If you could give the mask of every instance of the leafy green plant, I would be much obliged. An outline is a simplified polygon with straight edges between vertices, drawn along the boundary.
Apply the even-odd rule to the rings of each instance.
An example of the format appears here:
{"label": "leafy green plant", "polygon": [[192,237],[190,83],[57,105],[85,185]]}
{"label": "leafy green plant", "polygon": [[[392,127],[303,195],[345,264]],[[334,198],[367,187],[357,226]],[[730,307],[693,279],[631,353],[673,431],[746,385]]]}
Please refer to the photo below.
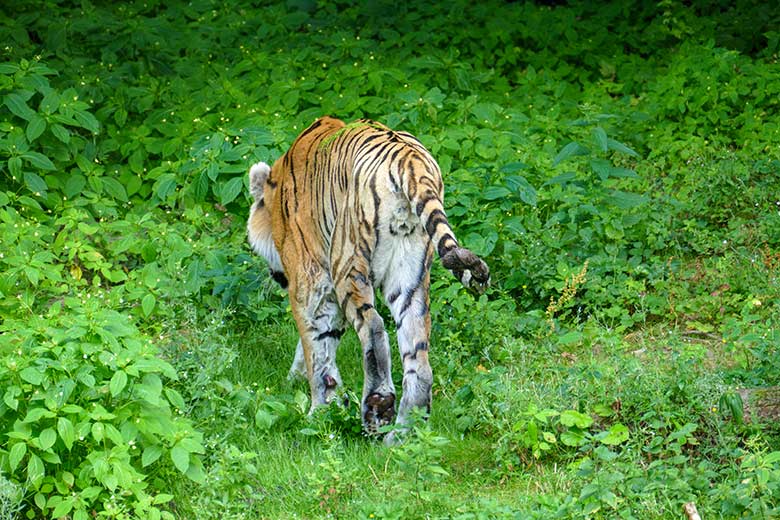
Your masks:
{"label": "leafy green plant", "polygon": [[193,480],[202,480],[203,476],[199,453],[203,453],[200,435],[187,420],[176,416],[175,410],[185,407],[181,395],[165,383],[178,375],[169,364],[157,358],[155,346],[118,312],[101,308],[100,296],[96,294],[94,298],[66,298],[63,303],[54,305],[46,317],[31,316],[23,320],[6,320],[2,326],[2,394],[0,429],[6,433],[8,440],[0,454],[0,463],[17,482],[27,482],[36,508],[43,514],[87,518],[90,509],[99,507],[115,517],[130,513],[151,518],[171,517],[159,507],[173,498],[151,484],[150,476],[172,466]]}
{"label": "leafy green plant", "polygon": [[436,434],[424,420],[421,413],[411,422],[407,430],[398,432],[399,443],[392,448],[392,458],[405,477],[398,485],[403,491],[405,495],[413,497],[417,502],[416,507],[420,508],[433,497],[432,485],[450,474],[441,466],[442,450],[450,443],[449,439]]}
{"label": "leafy green plant", "polygon": [[339,451],[339,444],[329,441],[323,453],[324,459],[318,465],[319,472],[307,476],[309,483],[317,499],[319,512],[324,514],[337,516],[344,511],[344,503],[349,501],[353,494],[357,479],[357,470],[345,463],[343,456]]}
{"label": "leafy green plant", "polygon": [[615,446],[625,443],[629,438],[629,429],[619,422],[602,431],[595,433],[591,431],[594,421],[591,416],[574,410],[565,410],[561,412],[553,409],[539,409],[536,405],[532,404],[516,418],[508,419],[515,422],[497,440],[496,459],[509,471],[515,470],[519,462],[528,465],[533,461],[544,457],[565,455],[568,450],[570,457],[578,452],[588,452],[603,446]]}
{"label": "leafy green plant", "polygon": [[780,476],[780,452],[771,452],[760,451],[746,453],[739,467],[739,480],[720,484],[710,492],[719,498],[721,504],[720,513],[729,516],[752,516],[756,518],[773,518],[780,510],[780,488],[777,481]]}

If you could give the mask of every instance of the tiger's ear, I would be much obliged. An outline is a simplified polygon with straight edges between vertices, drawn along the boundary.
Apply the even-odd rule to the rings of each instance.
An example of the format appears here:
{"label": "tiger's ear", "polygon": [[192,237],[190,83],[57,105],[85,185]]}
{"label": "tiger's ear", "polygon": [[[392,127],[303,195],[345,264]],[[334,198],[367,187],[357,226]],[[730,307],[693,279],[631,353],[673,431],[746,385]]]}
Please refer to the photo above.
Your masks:
{"label": "tiger's ear", "polygon": [[271,169],[266,162],[259,162],[251,166],[249,173],[250,181],[250,192],[256,201],[263,197],[264,185],[270,173]]}

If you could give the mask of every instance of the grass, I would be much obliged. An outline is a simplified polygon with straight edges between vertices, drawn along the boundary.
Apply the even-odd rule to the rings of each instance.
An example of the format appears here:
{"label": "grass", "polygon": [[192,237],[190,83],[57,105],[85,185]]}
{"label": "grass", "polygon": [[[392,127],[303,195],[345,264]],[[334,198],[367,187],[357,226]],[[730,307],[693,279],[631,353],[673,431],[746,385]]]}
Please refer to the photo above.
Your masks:
{"label": "grass", "polygon": [[[554,336],[537,342],[507,337],[496,350],[505,356],[500,363],[473,365],[449,381],[438,378],[432,415],[424,429],[445,444],[436,456],[424,460],[445,470],[434,481],[418,480],[425,467],[410,472],[399,463],[399,447],[390,448],[350,431],[348,422],[358,423],[358,415],[330,423],[298,412],[290,422],[263,430],[248,417],[226,435],[221,421],[200,425],[216,440],[208,454],[209,470],[205,487],[173,478],[178,517],[227,518],[391,518],[400,513],[405,518],[477,518],[480,513],[489,517],[591,517],[668,518],[678,516],[683,501],[695,500],[700,511],[713,513],[716,502],[709,499],[706,488],[693,488],[683,479],[660,483],[650,469],[653,462],[669,460],[670,473],[683,473],[703,463],[709,469],[739,475],[735,461],[724,465],[724,448],[738,449],[741,437],[718,412],[718,400],[727,386],[722,372],[734,363],[720,341],[701,339],[659,326],[622,335],[597,326],[582,342],[561,348]],[[253,389],[253,402],[308,392],[306,383],[286,380],[297,336],[289,318],[273,325],[249,323],[244,316],[232,315],[187,348],[232,350],[236,357],[223,375],[236,388]],[[581,467],[597,458],[598,446],[553,449],[536,457],[529,451],[503,445],[501,439],[522,421],[520,412],[533,405],[541,409],[585,409],[597,417],[597,431],[617,422],[629,424],[630,436],[599,463],[598,472],[590,476]],[[586,514],[574,505],[589,485],[612,489],[611,484],[599,482],[599,475],[623,474],[628,481],[643,481],[653,499],[643,498],[637,490],[626,490],[612,502],[606,498]],[[360,348],[354,333],[346,334],[339,349],[339,362],[346,388],[359,394],[362,377]],[[677,452],[669,441],[662,444],[659,452],[648,451],[656,437],[668,435],[691,422],[699,427]],[[447,352],[438,352],[433,341],[432,358],[435,374],[445,375]],[[465,406],[459,392],[468,383],[475,387],[475,398]],[[474,416],[474,427],[464,432],[454,416]],[[778,449],[778,438],[762,437],[764,449]],[[202,510],[221,503],[226,507],[219,514]],[[487,383],[480,387],[478,375]]]}

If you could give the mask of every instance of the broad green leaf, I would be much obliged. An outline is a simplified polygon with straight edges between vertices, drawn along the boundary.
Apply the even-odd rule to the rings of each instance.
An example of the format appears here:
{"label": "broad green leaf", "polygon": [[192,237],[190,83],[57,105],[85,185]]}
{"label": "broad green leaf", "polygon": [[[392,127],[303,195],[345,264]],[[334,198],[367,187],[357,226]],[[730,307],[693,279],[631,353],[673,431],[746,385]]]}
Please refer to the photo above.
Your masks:
{"label": "broad green leaf", "polygon": [[593,128],[593,134],[594,140],[600,150],[604,152],[608,151],[608,142],[609,140],[605,131],[602,127],[598,126]]}
{"label": "broad green leaf", "polygon": [[134,385],[135,391],[139,398],[144,400],[152,405],[157,406],[160,404],[160,397],[162,390],[162,384],[160,378],[155,374],[146,374],[143,378],[143,383]]}
{"label": "broad green leaf", "polygon": [[208,177],[211,181],[215,181],[219,175],[220,171],[219,164],[215,162],[211,162],[207,167],[206,172]]}
{"label": "broad green leaf", "polygon": [[31,454],[28,462],[27,469],[27,476],[29,481],[35,486],[43,478],[45,474],[45,470],[44,465],[40,458],[36,454]]}
{"label": "broad green leaf", "polygon": [[39,437],[39,441],[41,450],[47,450],[53,446],[56,441],[57,435],[54,429],[50,428],[46,428],[40,433]]}
{"label": "broad green leaf", "polygon": [[629,439],[629,431],[627,427],[620,423],[615,423],[609,430],[598,435],[596,437],[602,444],[609,445],[618,445]]}
{"label": "broad green leaf", "polygon": [[43,98],[41,102],[39,107],[41,111],[45,113],[50,115],[55,113],[59,107],[60,103],[60,96],[56,91],[52,89],[47,92]]}
{"label": "broad green leaf", "polygon": [[172,460],[177,469],[182,473],[186,473],[189,467],[190,463],[190,453],[184,449],[181,445],[176,445],[171,449],[170,454]]}
{"label": "broad green leaf", "polygon": [[48,157],[43,154],[38,152],[29,151],[22,154],[21,153],[21,157],[25,159],[32,165],[37,168],[48,171],[55,170],[55,166]]}
{"label": "broad green leaf", "polygon": [[118,396],[126,386],[128,380],[127,375],[125,371],[121,369],[115,372],[110,381],[109,386],[110,393],[114,397]]}
{"label": "broad green leaf", "polygon": [[39,176],[33,172],[25,171],[23,175],[25,184],[30,191],[36,195],[45,193],[47,191],[48,187],[45,181]]}
{"label": "broad green leaf", "polygon": [[151,294],[148,294],[143,297],[141,304],[143,314],[147,317],[151,314],[154,309],[156,301],[155,296]]}
{"label": "broad green leaf", "polygon": [[29,108],[24,97],[17,93],[12,93],[5,96],[4,103],[13,114],[23,119],[28,121],[36,115],[35,111]]}
{"label": "broad green leaf", "polygon": [[191,460],[188,468],[186,472],[186,476],[191,480],[202,485],[205,481],[205,474],[202,465],[196,457],[195,459]]}
{"label": "broad green leaf", "polygon": [[40,385],[43,380],[44,375],[43,371],[35,367],[28,367],[23,369],[19,374],[22,379],[27,382],[34,385]]}
{"label": "broad green leaf", "polygon": [[53,518],[58,518],[63,517],[69,513],[72,509],[74,504],[73,499],[75,497],[67,497],[59,503],[54,509],[51,514]]}
{"label": "broad green leaf", "polygon": [[73,198],[82,193],[83,190],[86,185],[86,178],[79,174],[71,174],[65,184],[64,191],[65,195],[69,198]]}
{"label": "broad green leaf", "polygon": [[73,114],[75,118],[82,127],[90,131],[94,134],[98,134],[100,125],[97,119],[91,113],[84,111],[77,111]]}
{"label": "broad green leaf", "polygon": [[556,156],[553,161],[552,166],[555,167],[560,163],[574,156],[587,155],[591,152],[588,149],[576,142],[571,142],[562,148]]}
{"label": "broad green leaf", "polygon": [[257,427],[263,430],[267,430],[271,428],[271,427],[278,418],[277,416],[269,412],[263,408],[257,410],[255,417],[255,423]]}
{"label": "broad green leaf", "polygon": [[8,165],[9,171],[13,177],[17,180],[21,178],[22,174],[22,160],[19,156],[15,156],[8,159]]}
{"label": "broad green leaf", "polygon": [[622,209],[632,209],[646,204],[650,199],[644,195],[618,190],[612,190],[609,200],[616,206]]}
{"label": "broad green leaf", "polygon": [[191,453],[205,453],[205,449],[201,443],[191,437],[186,437],[178,441],[182,448]]}
{"label": "broad green leaf", "polygon": [[75,439],[75,431],[74,427],[72,423],[68,418],[64,417],[58,417],[57,430],[60,437],[68,450],[72,448],[73,443]]}
{"label": "broad green leaf", "polygon": [[31,143],[41,135],[46,128],[46,120],[36,113],[31,117],[26,130],[26,136],[29,142]]}
{"label": "broad green leaf", "polygon": [[126,191],[123,185],[117,180],[111,177],[102,177],[104,191],[113,198],[123,202],[127,202],[128,198]]}
{"label": "broad green leaf", "polygon": [[193,184],[193,195],[197,201],[203,201],[208,194],[209,182],[209,176],[205,171],[201,171],[197,176],[195,181]]}
{"label": "broad green leaf", "polygon": [[127,120],[128,114],[125,109],[120,107],[115,111],[114,115],[114,119],[118,126],[123,127]]}
{"label": "broad green leaf", "polygon": [[518,162],[514,162],[508,163],[502,166],[499,171],[506,174],[514,174],[521,170],[528,168],[528,165],[522,162],[516,161]]}
{"label": "broad green leaf", "polygon": [[536,206],[537,200],[537,191],[523,176],[515,175],[510,175],[505,180],[507,185],[523,202],[532,206]]}
{"label": "broad green leaf", "polygon": [[109,423],[105,423],[105,432],[106,436],[118,446],[122,446],[126,444],[122,436],[122,435],[116,427]]}
{"label": "broad green leaf", "polygon": [[3,401],[9,408],[13,410],[17,410],[18,408],[19,401],[17,397],[21,392],[20,386],[13,385],[7,387],[5,392],[3,396]]}
{"label": "broad green leaf", "polygon": [[14,472],[27,452],[27,446],[25,442],[19,442],[14,444],[9,451],[8,460],[10,467],[11,472]]}
{"label": "broad green leaf", "polygon": [[166,200],[168,196],[174,193],[177,187],[177,183],[175,175],[171,174],[163,174],[158,180],[156,184],[155,193],[160,200]]}
{"label": "broad green leaf", "polygon": [[244,181],[243,177],[234,177],[221,186],[220,193],[220,200],[221,204],[226,205],[233,201],[241,192],[244,186]]}
{"label": "broad green leaf", "polygon": [[105,430],[105,426],[100,422],[96,422],[92,424],[91,433],[94,439],[99,443],[103,441]]}
{"label": "broad green leaf", "polygon": [[560,423],[568,427],[574,426],[581,429],[587,428],[593,424],[593,419],[589,415],[573,410],[564,410],[560,416]]}
{"label": "broad green leaf", "polygon": [[146,467],[158,460],[162,453],[162,448],[158,445],[152,445],[145,448],[142,455],[141,462],[143,467]]}
{"label": "broad green leaf", "polygon": [[779,462],[780,462],[780,451],[775,451],[770,453],[763,456],[763,462],[768,465],[773,465]]}
{"label": "broad green leaf", "polygon": [[635,157],[639,157],[638,153],[624,144],[612,139],[608,139],[608,145],[609,149],[625,153],[631,156]]}
{"label": "broad green leaf", "polygon": [[482,198],[486,200],[494,200],[503,199],[511,195],[512,193],[509,189],[503,186],[488,186],[482,194]]}
{"label": "broad green leaf", "polygon": [[167,503],[171,501],[174,497],[173,495],[161,493],[154,496],[153,503],[155,505]]}
{"label": "broad green leaf", "polygon": [[164,392],[170,404],[176,408],[180,410],[185,410],[186,404],[183,398],[180,393],[173,389],[165,387]]}
{"label": "broad green leaf", "polygon": [[55,414],[49,410],[41,407],[36,407],[28,411],[23,422],[26,423],[32,423],[36,422],[42,418],[50,418],[55,417]]}
{"label": "broad green leaf", "polygon": [[50,129],[51,131],[57,139],[66,144],[70,143],[70,135],[71,135],[69,130],[63,126],[59,124],[53,124]]}
{"label": "broad green leaf", "polygon": [[580,446],[586,442],[587,437],[583,432],[575,430],[567,430],[560,435],[560,437],[562,444],[572,447],[576,447]]}

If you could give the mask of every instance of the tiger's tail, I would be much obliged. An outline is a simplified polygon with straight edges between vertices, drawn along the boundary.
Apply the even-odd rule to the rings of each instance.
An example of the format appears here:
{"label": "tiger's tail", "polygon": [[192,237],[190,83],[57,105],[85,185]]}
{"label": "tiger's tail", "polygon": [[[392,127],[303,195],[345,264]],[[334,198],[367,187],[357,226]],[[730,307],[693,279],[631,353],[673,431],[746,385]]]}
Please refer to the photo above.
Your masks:
{"label": "tiger's tail", "polygon": [[460,247],[458,242],[445,214],[443,206],[443,189],[438,167],[433,171],[437,174],[433,176],[428,168],[425,173],[405,186],[408,198],[415,212],[432,241],[434,247],[444,266],[467,288],[481,295],[489,285],[490,280],[489,269],[485,262],[474,253],[468,249]]}

